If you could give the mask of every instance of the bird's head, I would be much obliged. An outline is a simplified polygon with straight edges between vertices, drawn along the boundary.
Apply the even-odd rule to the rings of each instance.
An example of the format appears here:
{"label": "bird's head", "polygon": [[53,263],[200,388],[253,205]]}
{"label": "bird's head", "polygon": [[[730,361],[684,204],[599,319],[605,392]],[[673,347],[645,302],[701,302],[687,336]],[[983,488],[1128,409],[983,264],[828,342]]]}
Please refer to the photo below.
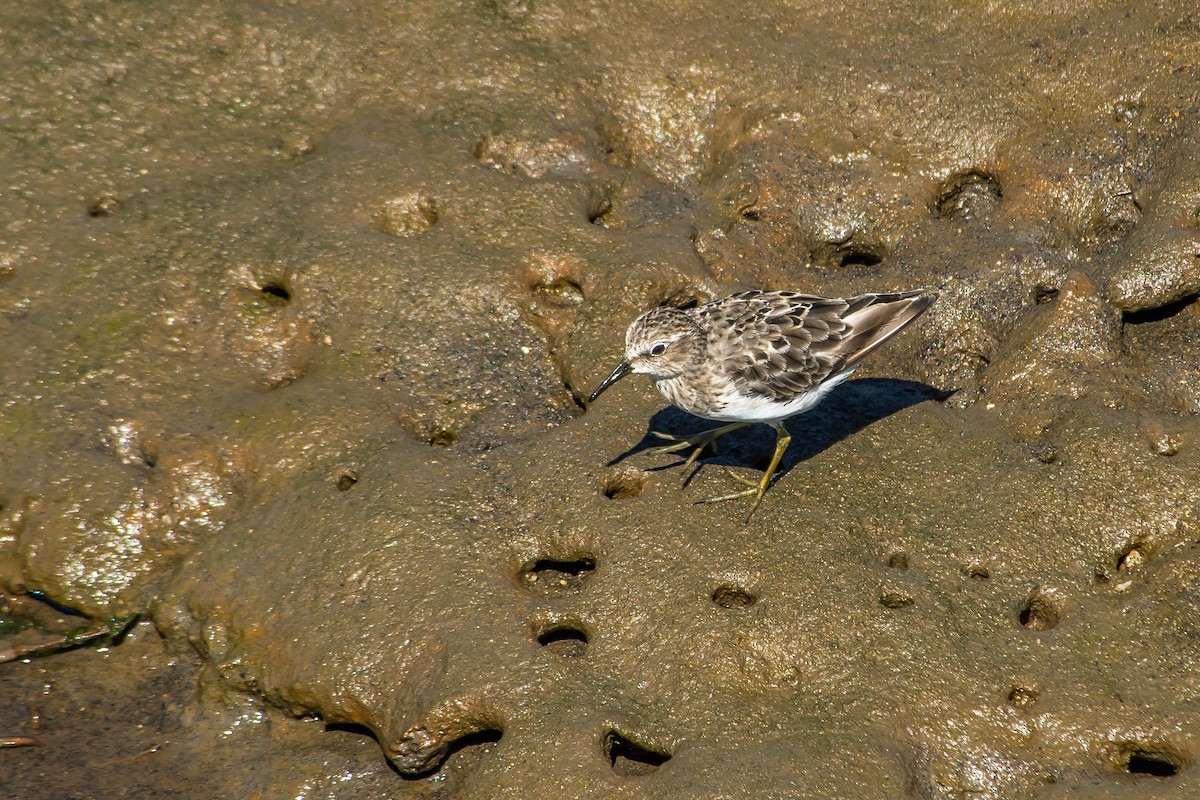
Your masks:
{"label": "bird's head", "polygon": [[703,330],[693,317],[685,311],[671,307],[657,307],[638,317],[629,327],[626,334],[626,357],[588,399],[593,402],[610,386],[631,372],[647,374],[656,380],[675,378],[696,368],[697,362],[703,359],[706,338]]}

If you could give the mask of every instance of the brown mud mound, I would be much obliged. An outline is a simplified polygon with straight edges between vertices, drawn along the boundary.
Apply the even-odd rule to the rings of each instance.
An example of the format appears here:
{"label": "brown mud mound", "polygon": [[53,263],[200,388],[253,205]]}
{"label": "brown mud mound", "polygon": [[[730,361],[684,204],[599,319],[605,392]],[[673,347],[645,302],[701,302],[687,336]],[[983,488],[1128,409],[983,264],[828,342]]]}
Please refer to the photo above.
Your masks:
{"label": "brown mud mound", "polygon": [[[13,10],[0,34],[4,83],[0,252],[0,649],[10,659],[70,648],[79,631],[110,645],[0,667],[0,783],[31,799],[114,784],[133,796],[326,797],[1186,797],[1200,794],[1200,608],[1200,161],[1200,16],[1178,4],[1089,4],[1065,12],[1021,4],[769,7],[663,3],[620,7],[538,2],[295,5],[191,3],[157,18],[138,5],[70,3]],[[581,398],[614,366],[628,322],[652,304],[688,305],[749,286],[837,294],[930,287],[940,302],[813,413],[788,423],[794,439],[778,481],[749,525],[739,505],[693,505],[765,466],[769,431],[738,431],[688,480],[645,450],[650,429],[679,434],[698,429],[639,381],[625,381],[584,414]],[[72,689],[41,724],[41,669]],[[68,709],[95,695],[114,698],[104,715],[72,717]],[[86,753],[81,744],[104,733],[129,747]]]}

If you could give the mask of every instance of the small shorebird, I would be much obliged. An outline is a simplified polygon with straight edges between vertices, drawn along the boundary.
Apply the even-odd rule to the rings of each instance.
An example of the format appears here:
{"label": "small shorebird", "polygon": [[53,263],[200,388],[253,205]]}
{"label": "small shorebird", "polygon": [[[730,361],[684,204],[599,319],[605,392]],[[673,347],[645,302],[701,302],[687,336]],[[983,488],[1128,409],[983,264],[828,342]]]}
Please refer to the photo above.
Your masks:
{"label": "small shorebird", "polygon": [[608,388],[631,372],[648,374],[663,397],[680,409],[703,418],[731,423],[710,431],[686,438],[651,432],[674,443],[653,449],[657,453],[670,453],[693,448],[684,465],[685,471],[716,438],[757,421],[771,425],[777,436],[775,452],[761,480],[754,482],[730,473],[748,489],[699,502],[712,503],[754,496],[747,521],[758,507],[791,440],[782,421],[812,408],[852,373],[860,361],[926,311],[937,298],[937,294],[920,290],[897,293],[871,293],[838,300],[784,291],[744,291],[689,310],[663,306],[649,310],[634,321],[627,330],[625,358],[588,398],[591,404]]}

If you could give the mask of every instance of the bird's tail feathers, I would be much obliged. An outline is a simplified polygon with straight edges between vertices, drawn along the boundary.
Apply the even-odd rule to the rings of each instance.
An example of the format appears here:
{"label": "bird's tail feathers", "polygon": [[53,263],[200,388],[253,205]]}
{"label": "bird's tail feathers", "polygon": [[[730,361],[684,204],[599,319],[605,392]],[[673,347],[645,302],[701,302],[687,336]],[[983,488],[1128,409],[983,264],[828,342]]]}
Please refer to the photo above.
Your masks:
{"label": "bird's tail feathers", "polygon": [[[937,293],[919,290],[910,292],[887,294],[865,295],[851,300],[852,310],[843,319],[853,332],[839,344],[845,355],[838,371],[850,370],[881,345],[928,310],[938,297]],[[862,304],[862,308],[852,309],[858,303]]]}

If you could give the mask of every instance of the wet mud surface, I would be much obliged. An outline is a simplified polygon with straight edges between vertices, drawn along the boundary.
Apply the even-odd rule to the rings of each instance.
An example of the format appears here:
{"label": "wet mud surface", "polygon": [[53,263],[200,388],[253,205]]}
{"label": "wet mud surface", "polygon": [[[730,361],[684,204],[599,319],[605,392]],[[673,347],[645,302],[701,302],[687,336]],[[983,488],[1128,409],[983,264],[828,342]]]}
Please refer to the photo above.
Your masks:
{"label": "wet mud surface", "polygon": [[[0,32],[0,586],[0,782],[13,797],[332,797],[1184,798],[1200,794],[1200,415],[1200,15],[1185,4],[850,4],[777,7],[655,3],[626,6],[525,2],[444,4],[191,3],[159,16],[138,5],[74,2],[14,9]],[[765,468],[773,439],[765,426],[736,432],[692,476],[647,451],[653,430],[685,435],[704,426],[665,404],[643,379],[623,381],[586,412],[582,400],[620,358],[625,325],[653,304],[687,305],[753,286],[836,295],[930,287],[940,301],[813,412],[788,422],[793,441],[777,482],[749,524],[738,505],[695,505]]]}

